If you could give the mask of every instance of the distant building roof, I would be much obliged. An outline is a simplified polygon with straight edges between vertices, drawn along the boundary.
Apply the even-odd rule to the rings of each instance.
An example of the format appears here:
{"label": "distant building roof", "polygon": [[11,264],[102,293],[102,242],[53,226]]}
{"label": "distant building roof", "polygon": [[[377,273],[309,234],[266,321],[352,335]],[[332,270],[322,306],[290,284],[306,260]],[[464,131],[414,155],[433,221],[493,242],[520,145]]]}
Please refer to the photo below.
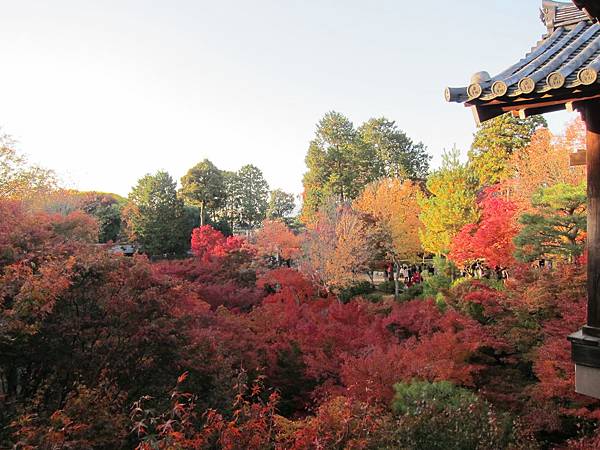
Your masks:
{"label": "distant building roof", "polygon": [[542,6],[542,19],[549,32],[523,58],[493,78],[486,72],[479,72],[473,76],[469,85],[462,88],[447,88],[445,94],[447,101],[463,103],[474,108],[477,120],[481,122],[510,111],[515,111],[524,116],[564,109],[567,102],[600,97],[599,73],[600,69],[600,26],[590,16],[573,4],[544,0]]}

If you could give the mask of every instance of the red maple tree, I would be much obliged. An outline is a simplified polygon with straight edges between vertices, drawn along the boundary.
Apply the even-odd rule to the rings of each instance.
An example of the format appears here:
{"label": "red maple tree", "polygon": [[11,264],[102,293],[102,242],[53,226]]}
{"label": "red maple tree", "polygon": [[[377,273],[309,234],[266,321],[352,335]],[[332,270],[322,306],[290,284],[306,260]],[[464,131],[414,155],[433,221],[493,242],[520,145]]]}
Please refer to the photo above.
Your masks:
{"label": "red maple tree", "polygon": [[476,260],[484,260],[489,267],[511,267],[515,261],[513,254],[515,249],[513,240],[518,232],[517,216],[518,210],[515,204],[501,197],[499,190],[495,188],[487,189],[479,205],[482,211],[479,223],[465,225],[453,240],[449,257],[453,261],[462,266],[466,265]]}

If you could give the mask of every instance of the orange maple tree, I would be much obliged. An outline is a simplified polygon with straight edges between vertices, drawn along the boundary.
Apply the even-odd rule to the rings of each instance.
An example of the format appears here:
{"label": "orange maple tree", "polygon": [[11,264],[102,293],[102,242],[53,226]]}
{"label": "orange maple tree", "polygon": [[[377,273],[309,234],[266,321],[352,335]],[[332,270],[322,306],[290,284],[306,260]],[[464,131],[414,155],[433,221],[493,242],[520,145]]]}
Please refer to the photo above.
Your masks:
{"label": "orange maple tree", "polygon": [[414,260],[422,250],[419,234],[421,223],[419,219],[420,209],[418,202],[418,196],[421,190],[418,185],[410,181],[406,181],[396,178],[387,178],[374,183],[368,186],[354,204],[355,209],[371,217],[374,223],[374,247],[379,249],[381,255],[385,260],[393,262],[395,266],[396,294],[398,295],[397,275],[401,262]]}
{"label": "orange maple tree", "polygon": [[265,220],[263,224],[262,228],[258,231],[254,239],[254,243],[260,256],[274,258],[278,266],[283,262],[295,259],[300,255],[301,247],[301,241],[300,237],[296,235],[280,220]]}
{"label": "orange maple tree", "polygon": [[563,136],[554,136],[546,127],[537,131],[532,138],[530,145],[512,154],[511,164],[516,176],[507,182],[511,188],[511,200],[515,201],[521,209],[530,209],[530,201],[532,196],[540,187],[549,186],[559,183],[564,183],[576,185],[583,181],[585,177],[585,169],[581,167],[570,167],[570,154],[574,151],[580,149],[583,144],[584,137],[581,120],[569,124]]}
{"label": "orange maple tree", "polygon": [[360,216],[347,205],[333,207],[323,209],[317,213],[315,221],[308,226],[304,238],[304,253],[300,268],[311,280],[327,290],[332,290],[349,285],[357,281],[360,274],[366,272],[371,254],[369,238],[369,226]]}
{"label": "orange maple tree", "polygon": [[413,259],[422,250],[418,234],[420,224],[419,217],[420,209],[416,198],[421,191],[418,185],[412,182],[393,178],[387,178],[368,186],[354,204],[354,208],[373,217],[377,227],[381,233],[381,238],[387,241],[382,243],[390,254],[396,259]]}

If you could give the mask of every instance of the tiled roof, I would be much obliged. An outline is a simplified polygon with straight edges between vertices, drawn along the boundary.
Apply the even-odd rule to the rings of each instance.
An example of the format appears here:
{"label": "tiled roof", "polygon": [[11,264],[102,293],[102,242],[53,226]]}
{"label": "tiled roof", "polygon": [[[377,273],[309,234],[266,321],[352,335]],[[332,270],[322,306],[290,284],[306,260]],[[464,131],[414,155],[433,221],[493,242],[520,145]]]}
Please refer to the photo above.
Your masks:
{"label": "tiled roof", "polygon": [[561,3],[545,0],[542,9],[542,17],[549,31],[538,44],[518,62],[494,77],[490,77],[487,72],[480,72],[473,76],[469,85],[463,88],[446,88],[446,100],[453,102],[465,103],[470,106],[493,104],[497,105],[520,101],[528,101],[544,98],[564,98],[574,93],[579,93],[592,89],[599,92],[600,52],[600,25],[592,21],[586,14],[571,3]]}

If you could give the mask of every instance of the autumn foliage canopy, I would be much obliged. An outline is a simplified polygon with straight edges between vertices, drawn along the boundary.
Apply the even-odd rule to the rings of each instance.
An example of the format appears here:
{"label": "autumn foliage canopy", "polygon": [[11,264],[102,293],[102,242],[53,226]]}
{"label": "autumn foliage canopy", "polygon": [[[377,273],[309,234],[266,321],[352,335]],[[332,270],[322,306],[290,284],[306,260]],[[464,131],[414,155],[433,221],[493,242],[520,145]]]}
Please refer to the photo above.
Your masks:
{"label": "autumn foliage canopy", "polygon": [[[574,370],[566,337],[582,325],[586,317],[585,258],[557,258],[553,269],[516,262],[525,231],[547,247],[549,229],[559,250],[579,257],[585,235],[585,197],[580,173],[572,171],[564,161],[579,135],[576,125],[566,137],[555,137],[531,122],[521,146],[487,154],[483,144],[477,147],[477,180],[454,152],[426,182],[406,180],[406,175],[423,175],[428,159],[421,144],[415,144],[386,119],[372,120],[358,129],[333,112],[319,126],[320,139],[310,145],[310,220],[303,224],[273,213],[272,220],[232,233],[218,218],[229,205],[206,204],[208,225],[194,227],[169,175],[162,173],[168,189],[151,176],[144,177],[154,190],[170,196],[158,209],[142,185],[137,191],[138,205],[129,203],[122,211],[125,224],[162,250],[155,237],[194,229],[175,245],[190,252],[147,252],[128,257],[111,253],[106,223],[90,202],[61,202],[49,195],[43,208],[24,197],[0,197],[0,447],[22,449],[434,449],[597,449],[600,401],[574,393]],[[245,190],[243,210],[257,213],[232,223],[258,224],[267,199],[262,179],[258,204]],[[398,282],[399,266],[431,265],[422,269],[423,279],[409,287]],[[461,270],[476,262],[488,269],[505,269],[509,276],[461,277]],[[565,245],[563,223],[577,224],[572,241]],[[349,164],[326,173],[322,161]],[[405,153],[419,158],[411,165],[397,163]],[[182,227],[171,228],[160,218],[163,213]],[[394,267],[394,293],[390,295],[389,267]],[[239,182],[219,172],[219,183]],[[358,168],[348,179],[341,178],[354,163]],[[386,270],[388,278],[377,281],[374,272]],[[351,152],[352,158],[336,159],[339,151]],[[534,189],[542,180],[552,180],[552,185]],[[113,212],[114,197],[104,205]],[[242,173],[256,174],[251,166]],[[367,162],[379,165],[368,171]],[[159,223],[158,234],[149,233]]]}

